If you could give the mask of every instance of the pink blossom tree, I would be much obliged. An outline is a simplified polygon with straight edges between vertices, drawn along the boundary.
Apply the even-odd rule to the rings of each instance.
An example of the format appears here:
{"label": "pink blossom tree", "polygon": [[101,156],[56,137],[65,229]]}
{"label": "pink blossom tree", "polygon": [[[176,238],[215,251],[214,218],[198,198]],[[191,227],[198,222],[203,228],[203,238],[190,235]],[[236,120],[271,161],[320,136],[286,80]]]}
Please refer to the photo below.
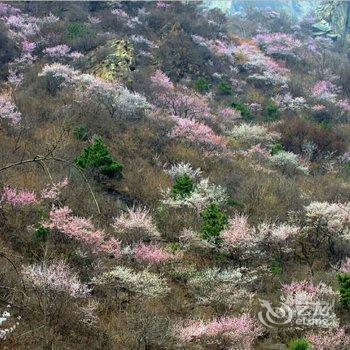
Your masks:
{"label": "pink blossom tree", "polygon": [[105,231],[95,228],[91,220],[92,219],[78,217],[73,215],[71,210],[68,207],[58,208],[53,207],[49,215],[49,221],[43,223],[43,226],[52,230],[56,230],[65,236],[66,238],[74,240],[81,243],[88,248],[95,254],[103,253],[111,255],[118,259],[121,254],[120,242],[113,238],[106,238]]}
{"label": "pink blossom tree", "polygon": [[8,204],[18,208],[19,207],[36,204],[38,203],[38,200],[36,195],[33,191],[23,190],[17,190],[12,188],[8,186],[7,185],[4,189],[1,199],[0,203],[4,204]]}
{"label": "pink blossom tree", "polygon": [[137,261],[146,263],[151,264],[160,264],[168,262],[176,258],[176,256],[161,248],[155,245],[146,245],[143,243],[139,243],[135,248],[135,257]]}
{"label": "pink blossom tree", "polygon": [[225,148],[227,144],[226,139],[222,136],[215,134],[211,128],[205,124],[191,119],[174,116],[173,118],[176,123],[176,125],[169,135],[172,138],[176,138],[186,140],[190,142],[196,143],[213,147],[220,147]]}
{"label": "pink blossom tree", "polygon": [[18,110],[15,104],[11,101],[9,97],[4,95],[0,95],[0,119],[4,119],[9,121],[11,125],[16,126],[20,123],[22,116],[20,112]]}
{"label": "pink blossom tree", "polygon": [[236,317],[224,317],[205,323],[202,321],[189,321],[184,327],[178,326],[175,330],[175,335],[184,343],[200,341],[217,344],[222,343],[222,337],[226,338],[229,341],[230,345],[243,350],[251,350],[255,341],[262,333],[262,328],[252,317],[247,314]]}

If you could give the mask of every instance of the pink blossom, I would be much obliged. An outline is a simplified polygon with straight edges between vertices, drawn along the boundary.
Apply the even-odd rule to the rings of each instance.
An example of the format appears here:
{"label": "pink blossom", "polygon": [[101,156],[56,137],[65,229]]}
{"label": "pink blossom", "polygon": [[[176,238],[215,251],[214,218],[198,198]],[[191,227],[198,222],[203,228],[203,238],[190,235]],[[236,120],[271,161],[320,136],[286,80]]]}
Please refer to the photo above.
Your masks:
{"label": "pink blossom", "polygon": [[349,349],[350,345],[350,336],[346,333],[344,328],[340,328],[335,330],[328,330],[322,331],[316,334],[309,334],[306,338],[312,343],[313,349],[318,350],[345,350]]}
{"label": "pink blossom", "polygon": [[9,204],[15,207],[19,207],[33,204],[37,204],[38,202],[36,195],[33,191],[21,190],[16,190],[7,186],[4,189],[3,194],[1,200],[1,202]]}
{"label": "pink blossom", "polygon": [[176,127],[172,131],[169,136],[173,138],[182,138],[191,142],[206,144],[214,146],[226,147],[227,143],[226,139],[222,136],[216,135],[212,129],[204,123],[198,122],[192,119],[181,118],[174,116],[173,118],[176,123]]}
{"label": "pink blossom", "polygon": [[263,156],[261,157],[269,158],[271,155],[269,151],[264,147],[260,144],[258,144],[256,145],[251,147],[248,151],[242,153],[245,155],[252,155],[257,154]]}
{"label": "pink blossom", "polygon": [[323,81],[325,80],[316,82],[314,86],[312,87],[311,92],[312,96],[318,99],[325,100],[327,100],[334,103],[337,96],[337,94],[341,92],[341,89],[330,81]]}
{"label": "pink blossom", "polygon": [[75,51],[71,52],[71,48],[64,44],[63,45],[59,45],[52,47],[47,48],[43,50],[43,53],[53,58],[71,58],[75,60],[84,56],[83,54],[77,51]]}
{"label": "pink blossom", "polygon": [[18,73],[18,71],[16,70],[9,69],[8,81],[10,84],[14,84],[16,86],[20,84],[23,80],[24,76],[22,73]]}
{"label": "pink blossom", "polygon": [[266,50],[267,54],[274,54],[286,56],[296,56],[295,50],[301,47],[302,45],[301,41],[297,39],[293,36],[289,34],[283,33],[269,33],[265,34],[260,34],[254,37],[253,40],[260,45]]}
{"label": "pink blossom", "polygon": [[237,110],[230,108],[221,108],[218,112],[219,116],[223,118],[226,121],[233,121],[241,118],[241,114]]}
{"label": "pink blossom", "polygon": [[9,97],[4,95],[0,95],[0,119],[8,119],[13,126],[17,126],[20,123],[21,119],[21,113],[18,111],[16,106],[10,101]]}
{"label": "pink blossom", "polygon": [[99,252],[107,254],[115,257],[116,258],[120,258],[121,256],[121,242],[113,237],[101,244],[99,248],[98,247]]}
{"label": "pink blossom", "polygon": [[142,243],[140,243],[136,246],[135,251],[135,256],[138,261],[153,264],[158,264],[167,262],[173,259],[174,259],[175,256],[168,252],[160,248],[155,245],[146,245]]}
{"label": "pink blossom", "polygon": [[272,84],[286,85],[290,71],[279,63],[275,61],[270,57],[266,56],[256,45],[249,43],[244,43],[234,48],[234,53],[235,57],[242,61],[241,65],[250,72],[255,74],[248,76],[252,79],[259,80]]}
{"label": "pink blossom", "polygon": [[339,270],[340,272],[350,274],[350,258],[347,258],[347,259],[343,261]]}
{"label": "pink blossom", "polygon": [[167,8],[171,7],[171,4],[165,3],[167,2],[159,1],[158,1],[156,5],[158,9],[159,8]]}
{"label": "pink blossom", "polygon": [[27,53],[32,53],[35,49],[36,47],[36,43],[34,42],[30,42],[26,40],[25,39],[22,43],[22,50]]}
{"label": "pink blossom", "polygon": [[221,56],[225,55],[231,57],[234,50],[235,46],[231,44],[232,43],[216,39],[214,40],[208,39],[198,35],[191,35],[193,41],[197,44],[201,46],[207,47],[212,53],[216,55]]}
{"label": "pink blossom", "polygon": [[315,105],[311,108],[315,111],[322,111],[326,109],[326,106],[325,106],[321,104],[316,104],[318,105]]}
{"label": "pink blossom", "polygon": [[124,10],[120,9],[114,9],[110,12],[115,15],[116,15],[121,18],[125,19],[129,19],[130,18],[129,16]]}
{"label": "pink blossom", "polygon": [[348,112],[350,111],[350,104],[349,100],[339,100],[337,104],[339,108],[341,108],[343,111]]}
{"label": "pink blossom", "polygon": [[46,199],[57,200],[62,192],[60,191],[68,185],[68,179],[66,178],[61,182],[54,183],[50,186],[49,186],[42,190],[41,194],[41,198],[44,199]]}
{"label": "pink blossom", "polygon": [[197,95],[195,94],[185,86],[178,86],[175,88],[173,84],[165,74],[159,70],[157,70],[154,75],[151,76],[151,80],[155,99],[157,105],[167,110],[172,114],[177,115],[182,118],[211,118],[211,111],[206,97]]}
{"label": "pink blossom", "polygon": [[205,324],[203,321],[191,321],[184,327],[177,327],[175,333],[181,341],[187,343],[199,339],[205,339],[214,338],[220,336],[226,336],[234,344],[243,350],[250,350],[254,342],[262,333],[262,327],[251,317],[247,314],[243,314],[242,316],[236,317],[223,317]]}
{"label": "pink blossom", "polygon": [[155,84],[157,87],[166,89],[167,90],[172,90],[174,87],[173,83],[170,80],[168,76],[164,74],[161,70],[156,70],[154,74],[150,77],[151,82]]}
{"label": "pink blossom", "polygon": [[282,289],[284,293],[293,295],[297,293],[304,292],[310,294],[316,294],[319,290],[319,286],[313,284],[306,281],[301,281],[299,282],[293,282],[290,284],[285,284]]}
{"label": "pink blossom", "polygon": [[240,244],[244,243],[246,241],[251,241],[253,237],[252,235],[252,231],[248,223],[248,217],[244,215],[235,214],[231,219],[230,217],[228,228],[224,230],[221,234],[222,238],[227,245],[233,247]]}
{"label": "pink blossom", "polygon": [[61,208],[53,208],[49,213],[50,220],[42,225],[52,230],[56,230],[60,232],[68,238],[73,239],[83,244],[91,249],[95,253],[107,253],[112,255],[117,259],[120,255],[120,242],[112,238],[107,240],[103,230],[97,229],[94,226],[91,219],[78,217],[73,215],[71,210],[67,207]]}
{"label": "pink blossom", "polygon": [[21,11],[21,10],[12,6],[8,4],[2,3],[1,1],[0,6],[0,16],[13,15],[19,14]]}

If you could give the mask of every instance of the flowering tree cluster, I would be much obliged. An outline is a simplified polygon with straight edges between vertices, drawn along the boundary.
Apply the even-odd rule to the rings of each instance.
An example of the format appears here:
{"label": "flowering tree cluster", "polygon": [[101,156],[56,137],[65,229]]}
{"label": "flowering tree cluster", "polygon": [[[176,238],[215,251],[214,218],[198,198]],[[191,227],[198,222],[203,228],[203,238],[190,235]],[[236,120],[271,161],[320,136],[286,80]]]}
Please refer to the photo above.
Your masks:
{"label": "flowering tree cluster", "polygon": [[96,229],[91,221],[91,219],[78,217],[73,215],[71,210],[68,207],[58,208],[53,207],[49,214],[50,220],[44,223],[43,226],[52,230],[56,230],[63,234],[67,238],[75,240],[83,244],[87,247],[94,253],[103,253],[114,256],[115,258],[119,258],[121,254],[120,242],[114,238],[107,239],[103,230]]}
{"label": "flowering tree cluster", "polygon": [[11,101],[9,97],[4,95],[0,95],[0,119],[4,119],[8,121],[11,125],[16,126],[20,123],[22,116],[21,114],[18,110],[15,104]]}
{"label": "flowering tree cluster", "polygon": [[272,156],[270,159],[273,165],[274,165],[287,175],[304,174],[308,174],[308,170],[307,166],[301,164],[300,159],[298,155],[291,152],[281,151]]}
{"label": "flowering tree cluster", "polygon": [[[323,283],[315,285],[306,281],[302,281],[298,282],[293,282],[287,285],[283,285],[282,290],[283,294],[281,297],[281,301],[290,307],[296,315],[301,314],[303,308],[307,305],[314,305],[317,303],[328,302],[332,303],[339,298],[338,292],[336,292],[329,286]],[[339,322],[336,315],[334,310],[329,310],[329,314],[327,316],[327,321],[330,328],[337,327]]]}
{"label": "flowering tree cluster", "polygon": [[84,74],[66,65],[63,65],[59,63],[53,63],[53,64],[45,66],[39,76],[46,77],[50,80],[55,80],[58,88],[78,86],[78,95],[82,98],[88,98],[94,100],[97,104],[102,106],[107,110],[111,117],[129,117],[146,109],[150,106],[144,97],[137,93],[131,92],[126,88],[115,83],[107,82],[95,76],[88,74]]}
{"label": "flowering tree cluster", "polygon": [[172,138],[184,139],[184,140],[206,146],[213,147],[217,147],[226,148],[227,142],[224,137],[219,135],[215,134],[212,128],[201,122],[196,121],[193,119],[181,118],[173,115],[173,119],[176,123],[176,125],[169,135]]}
{"label": "flowering tree cluster", "polygon": [[241,124],[233,127],[230,132],[230,136],[239,141],[244,143],[253,144],[260,143],[263,145],[268,145],[272,143],[277,140],[278,140],[279,136],[276,132],[270,132],[266,127],[262,125],[241,123]]}
{"label": "flowering tree cluster", "polygon": [[57,59],[62,58],[71,58],[74,60],[83,57],[83,54],[77,51],[71,51],[71,49],[68,45],[64,44],[55,46],[51,47],[48,47],[43,50],[43,53],[51,58]]}
{"label": "flowering tree cluster", "polygon": [[35,288],[51,290],[55,292],[62,292],[66,293],[72,297],[85,297],[91,292],[87,285],[81,283],[76,273],[73,273],[65,261],[61,260],[62,261],[56,261],[50,264],[43,263],[23,266],[22,270],[22,274],[25,280],[30,286]]}
{"label": "flowering tree cluster", "polygon": [[346,332],[345,328],[337,328],[339,329],[321,331],[317,333],[312,333],[307,336],[307,340],[308,339],[312,345],[314,349],[321,350],[347,350],[350,346],[350,336]]}
{"label": "flowering tree cluster", "polygon": [[160,264],[168,262],[176,258],[176,256],[165,250],[155,245],[148,245],[141,243],[139,243],[135,248],[135,257],[137,261],[150,264]]}
{"label": "flowering tree cluster", "polygon": [[152,86],[154,90],[155,98],[157,105],[167,110],[171,115],[175,115],[181,118],[189,118],[200,119],[211,118],[211,111],[208,102],[206,98],[195,94],[187,88],[183,86],[175,86],[165,74],[158,69],[151,77]]}
{"label": "flowering tree cluster", "polygon": [[140,239],[145,235],[151,238],[159,238],[160,234],[154,222],[149,210],[145,208],[141,207],[133,206],[119,216],[113,219],[113,228],[118,232],[130,233],[130,231],[137,231]]}
{"label": "flowering tree cluster", "polygon": [[172,196],[173,192],[171,188],[166,189],[163,193],[163,203],[172,207],[180,207],[184,206],[187,207],[194,208],[198,211],[200,211],[208,205],[212,203],[218,204],[220,205],[226,202],[228,197],[224,188],[218,185],[212,184],[210,183],[208,178],[204,179],[194,179],[192,174],[196,173],[199,174],[200,169],[194,170],[188,166],[187,173],[182,172],[180,176],[178,172],[174,171],[171,172],[175,185],[176,180],[186,175],[191,179],[196,180],[196,181],[191,188],[191,190],[186,192],[184,196]]}
{"label": "flowering tree cluster", "polygon": [[167,285],[165,280],[157,275],[147,271],[143,271],[137,272],[129,268],[121,266],[117,266],[117,267],[96,277],[92,282],[98,285],[106,286],[111,285],[117,288],[125,289],[131,292],[143,295],[150,298],[157,298],[161,297],[169,292],[169,288]]}
{"label": "flowering tree cluster", "polygon": [[175,334],[181,341],[185,343],[197,341],[206,341],[215,342],[215,338],[218,342],[221,337],[225,337],[229,341],[231,346],[238,347],[243,350],[251,350],[255,341],[262,333],[262,328],[254,319],[247,314],[236,317],[223,317],[213,321],[206,323],[202,321],[189,321],[184,327],[178,326],[175,330]]}
{"label": "flowering tree cluster", "polygon": [[253,298],[253,294],[249,289],[256,281],[261,271],[250,271],[245,268],[230,268],[226,269],[214,268],[209,268],[204,270],[194,273],[187,283],[189,289],[199,303],[200,304],[224,307],[230,309],[235,308],[239,305],[248,305]]}
{"label": "flowering tree cluster", "polygon": [[288,57],[297,58],[297,50],[302,46],[302,42],[293,36],[289,34],[283,33],[267,33],[263,34],[259,34],[252,39],[263,48],[267,54],[271,55],[275,55],[278,57]]}
{"label": "flowering tree cluster", "polygon": [[329,81],[322,80],[315,83],[311,90],[311,93],[314,98],[330,102],[335,102],[338,95],[341,91],[341,89],[336,85],[333,82]]}
{"label": "flowering tree cluster", "polygon": [[[5,340],[10,334],[14,332],[19,324],[18,320],[22,319],[20,318],[22,317],[18,316],[16,321],[12,321],[12,316],[8,309],[11,307],[8,304],[7,309],[8,310],[3,311],[1,315],[0,316],[0,340]],[[1,12],[1,7],[0,10]]]}
{"label": "flowering tree cluster", "polygon": [[304,97],[295,97],[295,98],[289,93],[287,93],[283,95],[278,95],[273,98],[273,100],[276,104],[281,110],[288,110],[292,111],[299,112],[307,108],[308,108],[308,106]]}
{"label": "flowering tree cluster", "polygon": [[68,186],[69,183],[67,178],[64,179],[64,180],[60,182],[54,183],[52,185],[45,188],[41,191],[41,198],[44,199],[54,200],[58,200],[62,190],[63,189]]}
{"label": "flowering tree cluster", "polygon": [[218,39],[208,39],[203,37],[199,35],[191,35],[192,39],[195,43],[199,45],[207,48],[214,54],[220,56],[227,56],[231,58],[234,51],[234,45],[231,43],[227,41],[223,41]]}
{"label": "flowering tree cluster", "polygon": [[23,190],[17,190],[10,187],[6,186],[3,191],[3,192],[0,203],[4,204],[8,204],[15,207],[20,207],[35,204],[39,203],[36,195],[35,192],[31,191]]}
{"label": "flowering tree cluster", "polygon": [[254,81],[260,81],[266,84],[275,85],[286,86],[289,79],[289,75],[290,71],[279,63],[275,61],[270,57],[266,56],[256,45],[249,43],[243,43],[235,48],[234,53],[235,58],[238,65],[247,70],[250,74],[249,78]]}

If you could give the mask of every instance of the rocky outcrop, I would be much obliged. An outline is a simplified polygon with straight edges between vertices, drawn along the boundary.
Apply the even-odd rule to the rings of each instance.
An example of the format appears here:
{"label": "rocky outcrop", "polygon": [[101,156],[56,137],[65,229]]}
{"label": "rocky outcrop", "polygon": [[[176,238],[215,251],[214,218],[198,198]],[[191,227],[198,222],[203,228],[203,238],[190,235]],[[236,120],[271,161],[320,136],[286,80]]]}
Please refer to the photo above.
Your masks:
{"label": "rocky outcrop", "polygon": [[135,58],[133,45],[129,41],[122,39],[114,40],[109,41],[104,49],[107,51],[107,55],[101,60],[99,59],[100,55],[97,53],[93,53],[89,58],[91,66],[90,72],[106,81],[119,81],[127,84],[131,82],[132,78],[132,72],[135,67]]}
{"label": "rocky outcrop", "polygon": [[334,1],[327,1],[320,4],[316,9],[316,14],[319,21],[314,26],[315,31],[316,35],[322,35],[341,40],[345,41],[350,42],[350,3],[346,1],[332,0]]}

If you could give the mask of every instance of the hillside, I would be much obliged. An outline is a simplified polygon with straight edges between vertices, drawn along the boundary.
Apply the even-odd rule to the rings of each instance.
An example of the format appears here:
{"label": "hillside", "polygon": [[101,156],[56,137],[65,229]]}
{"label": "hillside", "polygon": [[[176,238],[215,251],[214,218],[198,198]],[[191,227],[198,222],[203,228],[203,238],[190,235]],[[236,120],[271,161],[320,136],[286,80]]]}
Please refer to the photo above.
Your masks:
{"label": "hillside", "polygon": [[200,2],[40,2],[17,2],[0,3],[0,315],[0,349],[50,349],[159,350],[163,349],[214,350],[350,350],[350,68],[348,43],[329,31],[317,31],[318,16],[311,12],[298,18],[283,10],[251,7],[229,16]]}

